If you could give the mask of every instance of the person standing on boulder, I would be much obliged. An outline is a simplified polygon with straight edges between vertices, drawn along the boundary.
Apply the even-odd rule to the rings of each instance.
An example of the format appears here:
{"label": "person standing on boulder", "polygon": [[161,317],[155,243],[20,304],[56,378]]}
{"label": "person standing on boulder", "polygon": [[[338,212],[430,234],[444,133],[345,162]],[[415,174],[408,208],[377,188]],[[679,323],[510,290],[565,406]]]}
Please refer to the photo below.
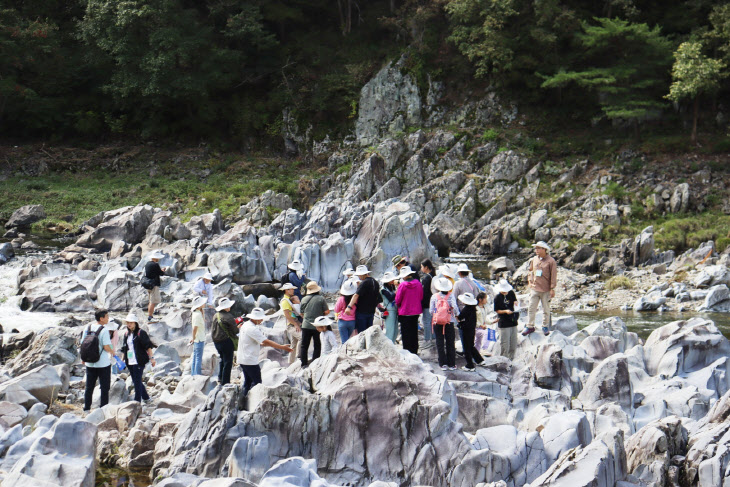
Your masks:
{"label": "person standing on boulder", "polygon": [[423,289],[419,280],[415,279],[416,272],[407,265],[403,265],[401,269],[399,276],[401,280],[396,292],[396,304],[398,308],[398,319],[400,323],[403,348],[414,354],[418,354],[418,321],[422,311],[421,304],[423,296]]}
{"label": "person standing on boulder", "polygon": [[[457,269],[458,279],[455,283],[452,292],[457,303],[458,309],[457,314],[463,309],[465,305],[459,298],[463,294],[469,292],[472,296],[476,296],[479,292],[478,287],[470,277],[470,270],[466,263],[460,263]],[[464,327],[458,326],[460,340],[462,344],[462,354],[465,350],[463,328]]]}
{"label": "person standing on boulder", "polygon": [[286,322],[287,335],[290,341],[292,350],[289,356],[289,364],[293,364],[296,359],[298,350],[302,335],[301,328],[301,324],[303,319],[296,308],[299,304],[299,300],[294,295],[296,287],[290,283],[285,283],[279,290],[284,292],[284,296],[280,302],[280,307]]}
{"label": "person standing on boulder", "polygon": [[498,326],[500,331],[500,351],[501,355],[513,361],[517,343],[517,328],[518,314],[515,313],[515,305],[517,298],[511,285],[504,279],[501,279],[495,288],[497,295],[494,299],[494,310],[499,316]]}
{"label": "person standing on boulder", "polygon": [[545,242],[541,241],[533,245],[536,254],[530,261],[528,269],[528,286],[530,290],[530,297],[528,311],[528,322],[526,327],[522,333],[523,337],[535,332],[535,320],[538,304],[542,302],[543,318],[542,332],[547,336],[550,332],[550,301],[555,295],[555,289],[557,285],[557,265],[554,259],[548,254],[550,247]]}
{"label": "person standing on boulder", "polygon": [[84,401],[84,411],[88,412],[91,408],[93,393],[98,379],[99,382],[101,395],[100,400],[100,408],[108,404],[111,379],[111,357],[115,354],[111,346],[111,337],[105,325],[109,323],[109,312],[105,309],[95,311],[94,315],[96,322],[87,326],[83,331],[81,341],[83,343],[88,334],[95,334],[97,338],[99,347],[99,360],[95,362],[82,362],[86,368],[86,379]]}
{"label": "person standing on boulder", "polygon": [[402,267],[406,266],[413,270],[416,275],[416,278],[418,278],[418,270],[415,265],[409,263],[408,258],[400,255],[397,255],[391,259],[396,272],[396,275],[400,274]]}
{"label": "person standing on boulder", "polygon": [[342,285],[340,289],[340,296],[336,302],[334,310],[342,343],[344,343],[352,336],[355,331],[355,320],[356,310],[352,308],[348,309],[347,307],[352,295],[357,291],[357,284],[355,280],[347,280]]}
{"label": "person standing on boulder", "polygon": [[216,308],[217,313],[214,318],[212,337],[215,347],[218,352],[221,359],[219,369],[218,379],[221,386],[230,383],[231,372],[233,361],[233,356],[238,344],[238,328],[236,324],[234,316],[230,313],[231,308],[235,303],[231,300],[227,298],[222,298]]}
{"label": "person standing on boulder", "polygon": [[245,317],[249,319],[242,323],[239,330],[237,352],[237,362],[242,371],[244,378],[243,397],[246,397],[251,388],[256,385],[262,383],[261,372],[259,362],[259,357],[261,346],[266,346],[285,351],[291,353],[293,349],[288,345],[281,345],[267,338],[259,326],[266,318],[265,311],[261,308],[255,308]]}
{"label": "person standing on boulder", "polygon": [[314,323],[316,319],[322,316],[328,315],[330,311],[324,297],[321,294],[321,287],[314,281],[310,281],[306,286],[307,295],[302,299],[301,308],[304,320],[302,326],[302,339],[300,345],[300,360],[303,368],[307,367],[309,363],[308,351],[310,342],[313,342],[313,353],[312,360],[319,358],[321,354],[321,345],[320,336]]}
{"label": "person standing on boulder", "polygon": [[378,282],[370,276],[370,272],[366,265],[359,265],[356,269],[355,273],[361,280],[356,293],[352,297],[347,308],[351,310],[357,308],[356,315],[356,330],[360,333],[372,326],[376,307],[382,302],[382,298]]}
{"label": "person standing on boulder", "polygon": [[450,280],[445,277],[438,277],[432,281],[436,292],[431,298],[430,307],[433,331],[436,339],[438,362],[442,370],[456,370],[455,361],[455,332],[454,325],[456,321],[456,314],[457,304],[451,292],[453,286]]}
{"label": "person standing on boulder", "polygon": [[303,298],[302,294],[301,289],[307,280],[303,264],[298,260],[293,260],[288,266],[289,271],[287,275],[287,282],[291,283],[295,288],[294,295],[300,300]]}
{"label": "person standing on boulder", "polygon": [[458,299],[462,306],[461,310],[458,316],[459,325],[463,338],[462,344],[466,361],[466,365],[461,369],[465,371],[475,371],[475,364],[482,365],[484,360],[480,353],[474,346],[477,317],[477,312],[476,308],[478,303],[475,297],[471,293],[467,292],[460,295]]}
{"label": "person standing on boulder", "polygon": [[211,324],[214,313],[215,301],[213,286],[212,282],[213,278],[211,273],[207,272],[194,284],[193,292],[198,296],[205,297],[207,301],[205,306],[202,311],[205,319],[205,325],[209,328],[202,330],[205,332],[209,329]]}
{"label": "person standing on boulder", "polygon": [[202,364],[206,335],[204,308],[209,299],[205,296],[198,296],[193,301],[191,305],[192,323],[192,336],[190,343],[193,347],[191,366],[191,375],[202,375]]}
{"label": "person standing on boulder", "polygon": [[124,337],[121,352],[123,353],[125,362],[129,370],[135,391],[134,400],[138,402],[147,402],[150,398],[142,379],[145,366],[149,362],[156,367],[156,362],[153,356],[153,350],[155,347],[146,331],[142,330],[139,326],[138,319],[134,313],[129,313],[125,320],[126,321],[127,331]]}
{"label": "person standing on boulder", "polygon": [[383,299],[384,312],[383,310],[385,326],[385,334],[394,344],[398,336],[398,309],[395,300],[396,300],[397,282],[398,277],[391,272],[386,272],[382,279],[383,286],[380,291]]}
{"label": "person standing on boulder", "polygon": [[168,268],[161,268],[159,264],[159,260],[164,257],[161,253],[154,251],[150,257],[150,261],[145,264],[144,272],[145,277],[153,281],[154,285],[151,289],[148,290],[149,299],[148,312],[148,321],[152,321],[156,305],[161,304],[161,295],[160,290],[161,282],[160,278]]}
{"label": "person standing on boulder", "polygon": [[421,275],[420,280],[423,289],[422,310],[422,320],[421,320],[424,332],[425,348],[430,348],[432,345],[435,338],[432,332],[430,308],[430,300],[433,294],[431,286],[434,275],[434,266],[430,259],[426,259],[421,262]]}

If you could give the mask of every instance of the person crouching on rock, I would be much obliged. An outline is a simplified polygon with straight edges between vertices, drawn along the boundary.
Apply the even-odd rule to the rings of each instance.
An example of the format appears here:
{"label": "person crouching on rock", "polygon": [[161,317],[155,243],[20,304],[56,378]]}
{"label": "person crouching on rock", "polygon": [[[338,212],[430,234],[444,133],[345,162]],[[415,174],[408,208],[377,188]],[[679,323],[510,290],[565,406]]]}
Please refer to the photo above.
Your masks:
{"label": "person crouching on rock", "polygon": [[153,367],[157,365],[153,355],[153,350],[155,347],[146,331],[142,330],[139,326],[138,319],[134,313],[129,313],[125,320],[126,322],[127,331],[123,338],[123,342],[121,351],[131,376],[135,392],[134,400],[138,402],[147,401],[150,399],[142,379],[144,368],[149,361]]}
{"label": "person crouching on rock", "polygon": [[396,290],[397,276],[391,272],[386,272],[382,279],[383,286],[380,291],[382,296],[384,309],[383,313],[385,326],[385,331],[386,337],[395,343],[398,336],[398,309],[396,303]]}
{"label": "person crouching on rock", "polygon": [[406,265],[401,267],[399,278],[401,281],[396,292],[396,304],[398,308],[398,319],[400,323],[403,348],[414,354],[418,354],[418,321],[422,311],[421,303],[423,295],[423,288],[419,280],[415,279],[416,273],[410,266]]}
{"label": "person crouching on rock", "polygon": [[352,336],[355,331],[355,321],[356,309],[352,307],[347,306],[350,301],[352,295],[354,295],[357,289],[357,283],[353,280],[347,280],[342,285],[340,289],[340,296],[337,301],[334,308],[340,334],[340,338],[343,344]]}
{"label": "person crouching on rock", "polygon": [[436,292],[431,298],[430,307],[433,331],[435,335],[438,358],[438,363],[442,370],[456,370],[455,361],[455,331],[454,326],[456,319],[455,311],[458,307],[451,291],[453,286],[450,280],[445,277],[439,277],[433,280],[434,288]]}
{"label": "person crouching on rock", "polygon": [[242,371],[244,378],[243,396],[245,397],[253,386],[262,383],[261,372],[259,364],[259,357],[261,346],[266,346],[285,351],[290,353],[293,349],[288,345],[281,345],[268,339],[259,326],[266,318],[265,311],[261,308],[255,308],[245,317],[249,319],[243,322],[240,327],[238,337],[237,358],[237,362]]}
{"label": "person crouching on rock", "polygon": [[306,287],[307,294],[303,299],[301,303],[301,309],[304,320],[302,326],[302,339],[300,345],[300,359],[302,367],[305,368],[309,365],[308,351],[310,342],[313,342],[313,353],[312,360],[319,358],[321,354],[321,345],[319,333],[316,328],[314,322],[317,318],[327,315],[330,311],[324,297],[321,294],[321,287],[314,281],[310,281]]}
{"label": "person crouching on rock", "polygon": [[464,352],[464,356],[466,360],[466,365],[461,369],[467,371],[475,371],[475,363],[481,365],[484,359],[474,345],[475,337],[477,315],[476,308],[478,302],[472,293],[467,292],[461,294],[458,298],[463,306],[458,316],[463,338],[462,345]]}
{"label": "person crouching on rock", "polygon": [[322,355],[324,356],[331,353],[337,349],[339,345],[332,329],[333,320],[326,316],[322,316],[314,320],[314,324],[321,336],[320,338],[322,343]]}
{"label": "person crouching on rock", "polygon": [[205,296],[198,296],[193,301],[191,305],[192,315],[192,337],[189,343],[193,348],[191,366],[191,375],[202,375],[202,363],[206,337],[204,308],[209,299]]}
{"label": "person crouching on rock", "polygon": [[299,299],[295,295],[295,286],[290,283],[284,283],[279,290],[284,292],[284,296],[280,302],[280,307],[286,322],[287,335],[291,345],[292,350],[289,357],[289,364],[294,363],[301,339],[301,324],[303,320],[301,316],[298,312]]}
{"label": "person crouching on rock", "polygon": [[231,372],[233,361],[233,355],[238,345],[238,329],[234,317],[230,312],[231,308],[235,303],[231,300],[227,298],[222,298],[216,308],[217,313],[214,318],[212,337],[214,345],[220,356],[220,362],[218,378],[220,386],[230,383]]}

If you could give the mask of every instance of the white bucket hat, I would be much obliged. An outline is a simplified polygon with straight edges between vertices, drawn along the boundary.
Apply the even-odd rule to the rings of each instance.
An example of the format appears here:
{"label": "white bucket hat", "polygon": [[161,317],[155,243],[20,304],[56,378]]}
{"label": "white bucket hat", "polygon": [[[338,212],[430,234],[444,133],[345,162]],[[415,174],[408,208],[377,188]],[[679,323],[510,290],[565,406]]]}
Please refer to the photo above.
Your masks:
{"label": "white bucket hat", "polygon": [[535,244],[532,245],[533,249],[535,247],[539,247],[543,248],[548,251],[550,251],[550,247],[547,243],[543,241],[540,241]]}
{"label": "white bucket hat", "polygon": [[213,275],[209,272],[207,272],[207,273],[203,275],[203,279],[207,279],[212,281],[213,279]]}
{"label": "white bucket hat", "polygon": [[293,260],[292,262],[288,264],[288,268],[292,270],[297,271],[302,270],[304,266],[303,265],[299,260]]}
{"label": "white bucket hat", "polygon": [[350,277],[354,275],[355,275],[355,270],[350,267],[344,271],[343,270],[343,275],[349,278]]}
{"label": "white bucket hat", "polygon": [[139,320],[134,312],[130,312],[125,319],[125,322],[132,322],[139,323]]}
{"label": "white bucket hat", "polygon": [[357,289],[357,283],[352,280],[346,280],[342,285],[340,289],[340,293],[344,296],[350,296],[356,293]]}
{"label": "white bucket hat", "polygon": [[217,311],[221,311],[225,309],[231,308],[235,303],[235,302],[229,299],[224,297],[218,302],[218,306],[216,308]]}
{"label": "white bucket hat", "polygon": [[369,274],[370,272],[367,267],[368,266],[362,265],[358,265],[355,271],[355,275],[360,276]]}
{"label": "white bucket hat", "polygon": [[457,268],[457,272],[462,272],[469,273],[471,272],[467,264],[465,263],[460,263]]}
{"label": "white bucket hat", "polygon": [[279,289],[280,291],[284,291],[292,289],[297,289],[295,288],[297,287],[290,283],[284,283]]}
{"label": "white bucket hat", "polygon": [[417,273],[407,265],[404,265],[400,270],[400,272],[398,276],[398,279],[403,279],[408,276],[412,274],[413,274]]}
{"label": "white bucket hat", "polygon": [[386,272],[383,276],[381,281],[383,284],[391,282],[398,279],[398,275],[397,277],[393,272]]}
{"label": "white bucket hat", "polygon": [[450,267],[446,265],[444,265],[439,268],[439,274],[441,274],[441,276],[448,277],[453,279],[454,278],[454,274]]}
{"label": "white bucket hat", "polygon": [[513,288],[505,279],[501,279],[494,289],[498,292],[508,292],[512,290],[513,290]]}
{"label": "white bucket hat", "polygon": [[444,277],[440,277],[435,279],[434,286],[438,291],[445,292],[449,292],[453,289],[453,285],[450,280]]}
{"label": "white bucket hat", "polygon": [[191,309],[195,310],[203,306],[207,303],[208,299],[207,297],[203,296],[198,296],[192,301],[191,305]]}
{"label": "white bucket hat", "polygon": [[326,316],[320,316],[314,320],[313,325],[316,327],[324,326],[322,327],[330,326],[334,323],[332,319]]}
{"label": "white bucket hat", "polygon": [[245,316],[249,319],[252,320],[266,320],[266,315],[263,309],[256,307],[258,308],[253,308],[251,312]]}
{"label": "white bucket hat", "polygon": [[147,257],[151,260],[152,259],[162,259],[165,257],[162,253],[158,251],[154,251]]}
{"label": "white bucket hat", "polygon": [[467,292],[462,294],[457,298],[464,304],[467,305],[475,305],[477,304],[477,300],[475,298],[472,293]]}

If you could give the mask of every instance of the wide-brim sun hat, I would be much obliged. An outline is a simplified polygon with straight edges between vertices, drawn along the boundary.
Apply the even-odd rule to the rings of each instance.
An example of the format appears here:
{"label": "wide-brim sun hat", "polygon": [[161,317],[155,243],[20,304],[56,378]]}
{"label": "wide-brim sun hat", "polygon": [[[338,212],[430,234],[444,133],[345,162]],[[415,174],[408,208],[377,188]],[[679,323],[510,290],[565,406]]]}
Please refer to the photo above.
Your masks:
{"label": "wide-brim sun hat", "polygon": [[280,291],[284,291],[292,289],[297,289],[295,288],[297,287],[290,283],[284,283],[279,289]]}
{"label": "wide-brim sun hat", "polygon": [[391,260],[393,265],[396,266],[402,261],[406,259],[404,257],[400,255],[396,255]]}
{"label": "wide-brim sun hat", "polygon": [[357,290],[357,283],[351,280],[346,280],[342,285],[340,289],[340,293],[344,296],[350,296],[355,294]]}
{"label": "wide-brim sun hat", "polygon": [[155,259],[162,259],[165,257],[162,253],[158,251],[153,251],[148,257],[150,260]]}
{"label": "wide-brim sun hat", "polygon": [[434,284],[435,289],[442,292],[450,292],[454,286],[449,279],[445,277],[440,277],[435,279]]}
{"label": "wide-brim sun hat", "polygon": [[439,268],[439,274],[441,274],[441,276],[448,277],[453,279],[454,275],[450,267],[445,265],[444,265]]}
{"label": "wide-brim sun hat", "polygon": [[297,271],[302,270],[304,266],[303,265],[299,260],[293,260],[292,262],[288,264],[288,268],[292,270]]}
{"label": "wide-brim sun hat", "polygon": [[467,264],[465,263],[460,263],[457,268],[457,272],[462,272],[469,273],[471,272]]}
{"label": "wide-brim sun hat", "polygon": [[398,279],[398,275],[397,277],[393,272],[386,272],[383,276],[381,282],[385,284],[385,283],[389,283]]}
{"label": "wide-brim sun hat", "polygon": [[132,322],[139,323],[139,320],[135,313],[130,312],[125,318],[125,322]]}
{"label": "wide-brim sun hat", "polygon": [[318,285],[316,281],[310,281],[307,285],[306,287],[307,293],[316,293],[321,291],[321,287]]}
{"label": "wide-brim sun hat", "polygon": [[508,292],[512,290],[513,290],[513,288],[506,280],[502,279],[498,283],[494,288],[496,292]]}
{"label": "wide-brim sun hat", "polygon": [[331,326],[334,322],[332,319],[326,316],[320,316],[313,321],[313,325],[316,327],[322,327]]}
{"label": "wide-brim sun hat", "polygon": [[403,279],[410,275],[415,274],[416,271],[415,271],[408,266],[403,266],[400,270],[398,277],[398,279]]}
{"label": "wide-brim sun hat", "polygon": [[217,311],[221,311],[225,309],[231,308],[235,303],[235,302],[227,298],[222,298],[219,302],[217,307],[216,308]]}
{"label": "wide-brim sun hat", "polygon": [[477,300],[475,298],[472,293],[467,292],[460,295],[459,294],[458,300],[462,302],[463,304],[468,305],[475,305],[477,304]]}
{"label": "wide-brim sun hat", "polygon": [[256,307],[258,308],[253,308],[251,312],[246,315],[246,319],[247,318],[251,320],[260,320],[262,321],[266,319],[266,315],[263,309]]}
{"label": "wide-brim sun hat", "polygon": [[191,305],[191,309],[195,310],[203,306],[208,302],[208,298],[203,296],[198,296],[192,301]]}
{"label": "wide-brim sun hat", "polygon": [[543,248],[548,251],[550,251],[550,247],[547,243],[543,241],[540,241],[535,244],[532,245],[533,249],[535,247],[539,247]]}
{"label": "wide-brim sun hat", "polygon": [[368,266],[362,265],[358,265],[355,271],[355,275],[360,276],[369,274],[370,272],[367,267]]}
{"label": "wide-brim sun hat", "polygon": [[213,275],[209,272],[205,274],[204,273],[203,279],[207,279],[212,281],[213,279]]}
{"label": "wide-brim sun hat", "polygon": [[355,275],[355,270],[351,268],[349,268],[343,271],[343,273],[344,276],[350,277],[354,275]]}

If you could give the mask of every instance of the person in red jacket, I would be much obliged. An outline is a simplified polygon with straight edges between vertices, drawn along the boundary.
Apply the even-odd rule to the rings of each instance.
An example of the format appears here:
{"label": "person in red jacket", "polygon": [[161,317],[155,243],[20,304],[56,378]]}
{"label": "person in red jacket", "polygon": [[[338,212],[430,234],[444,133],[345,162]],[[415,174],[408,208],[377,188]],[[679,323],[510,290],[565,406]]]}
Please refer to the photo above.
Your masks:
{"label": "person in red jacket", "polygon": [[418,321],[422,311],[421,303],[423,295],[423,288],[419,280],[415,279],[416,272],[408,266],[403,266],[400,271],[399,278],[401,282],[397,289],[395,298],[398,309],[398,317],[401,327],[401,333],[403,348],[414,354],[418,354]]}

